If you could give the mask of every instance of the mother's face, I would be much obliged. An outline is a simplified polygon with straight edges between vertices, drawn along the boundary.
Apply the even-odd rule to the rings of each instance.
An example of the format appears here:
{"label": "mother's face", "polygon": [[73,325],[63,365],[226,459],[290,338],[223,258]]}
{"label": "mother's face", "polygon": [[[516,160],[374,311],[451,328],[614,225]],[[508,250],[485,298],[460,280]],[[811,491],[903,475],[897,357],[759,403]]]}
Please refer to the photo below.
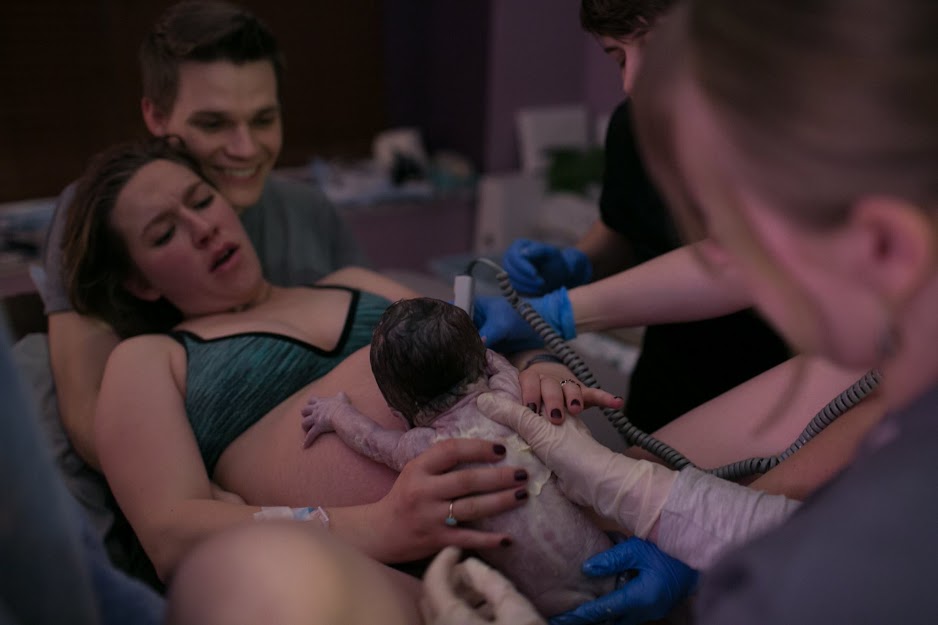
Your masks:
{"label": "mother's face", "polygon": [[111,226],[125,242],[135,270],[124,286],[140,299],[155,301],[162,296],[175,305],[187,317],[222,312],[238,306],[249,300],[262,283],[260,266],[255,252],[236,214],[226,200],[211,186],[184,165],[164,160],[156,160],[140,168],[121,190],[111,215]]}
{"label": "mother's face", "polygon": [[[712,241],[705,256],[718,271],[734,274],[746,286],[757,308],[799,352],[819,354],[847,366],[873,366],[878,356],[878,342],[886,323],[885,312],[876,292],[857,274],[855,240],[838,228],[820,231],[797,223],[784,215],[784,207],[776,206],[739,175],[741,158],[757,159],[759,155],[740,155],[735,152],[706,101],[691,84],[680,87],[682,107],[675,128],[679,165],[689,188],[703,215],[706,231]],[[791,184],[806,184],[806,181],[791,180]]]}

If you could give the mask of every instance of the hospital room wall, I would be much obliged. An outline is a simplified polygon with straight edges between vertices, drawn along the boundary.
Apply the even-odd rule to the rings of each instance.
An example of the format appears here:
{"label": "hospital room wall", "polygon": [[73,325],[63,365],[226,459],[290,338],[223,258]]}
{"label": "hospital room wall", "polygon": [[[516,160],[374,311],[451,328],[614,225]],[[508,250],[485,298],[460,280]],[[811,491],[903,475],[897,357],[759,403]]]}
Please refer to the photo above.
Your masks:
{"label": "hospital room wall", "polygon": [[[142,39],[159,14],[177,0],[4,0],[0,18],[0,203],[55,195],[81,172],[89,156],[110,143],[147,135],[139,113],[140,89],[137,50]],[[387,125],[382,43],[381,0],[233,0],[257,13],[275,32],[288,61],[283,91],[285,139],[281,165],[298,165],[315,155],[358,156],[369,153],[373,136]]]}
{"label": "hospital room wall", "polygon": [[[612,69],[593,41],[578,28],[577,0],[345,0],[241,0],[269,24],[280,40],[289,65],[283,91],[286,137],[281,165],[300,165],[313,156],[358,157],[368,155],[374,134],[390,126],[411,125],[421,128],[430,149],[445,148],[466,154],[483,172],[511,170],[518,165],[513,113],[520,107],[586,102],[592,112],[610,112],[619,96],[609,76]],[[135,51],[147,28],[173,0],[133,2],[126,0],[6,0],[0,22],[0,202],[55,195],[80,173],[89,155],[111,143],[147,134],[139,116],[140,84]]]}
{"label": "hospital room wall", "polygon": [[592,37],[584,33],[579,24],[577,0],[480,0],[472,2],[441,2],[437,0],[384,0],[389,122],[395,125],[419,125],[431,150],[442,146],[465,153],[485,174],[517,170],[519,162],[514,116],[519,108],[579,104],[585,105],[593,119],[608,115],[622,98],[613,62],[605,56]]}

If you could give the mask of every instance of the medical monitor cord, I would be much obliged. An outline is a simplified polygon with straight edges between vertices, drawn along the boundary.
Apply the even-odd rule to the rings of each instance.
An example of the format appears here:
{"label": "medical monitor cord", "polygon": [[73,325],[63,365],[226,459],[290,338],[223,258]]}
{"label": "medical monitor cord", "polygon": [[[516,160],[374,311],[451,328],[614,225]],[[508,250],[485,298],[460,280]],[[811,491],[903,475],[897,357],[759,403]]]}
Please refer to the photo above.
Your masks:
{"label": "medical monitor cord", "polygon": [[[864,399],[880,382],[880,373],[875,369],[868,372],[848,388],[839,394],[814,416],[798,438],[783,452],[775,456],[745,459],[716,468],[699,470],[728,480],[737,481],[745,477],[766,472],[790,456],[841,415]],[[496,281],[502,294],[522,317],[543,339],[546,347],[556,354],[581,382],[590,387],[598,388],[598,382],[584,361],[563,339],[517,292],[512,286],[507,272],[495,262],[485,258],[479,258],[470,263],[464,275],[457,278],[471,277],[475,267],[481,262],[496,271]],[[623,410],[605,408],[602,412],[628,445],[636,445],[651,453],[676,470],[695,465],[678,451],[640,429],[629,421]],[[469,291],[474,295],[474,288]]]}

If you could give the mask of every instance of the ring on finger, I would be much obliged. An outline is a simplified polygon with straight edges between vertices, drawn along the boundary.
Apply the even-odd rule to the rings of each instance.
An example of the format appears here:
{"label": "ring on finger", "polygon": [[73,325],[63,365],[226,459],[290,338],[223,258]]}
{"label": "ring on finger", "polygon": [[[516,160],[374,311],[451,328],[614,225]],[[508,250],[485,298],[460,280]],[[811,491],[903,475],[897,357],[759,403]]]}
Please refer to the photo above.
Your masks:
{"label": "ring on finger", "polygon": [[574,384],[579,387],[581,387],[580,386],[579,382],[573,379],[563,379],[560,384],[562,388],[565,384],[570,383]]}
{"label": "ring on finger", "polygon": [[453,510],[454,500],[450,501],[448,509],[448,515],[444,521],[446,525],[452,527],[457,525],[458,521],[454,515]]}

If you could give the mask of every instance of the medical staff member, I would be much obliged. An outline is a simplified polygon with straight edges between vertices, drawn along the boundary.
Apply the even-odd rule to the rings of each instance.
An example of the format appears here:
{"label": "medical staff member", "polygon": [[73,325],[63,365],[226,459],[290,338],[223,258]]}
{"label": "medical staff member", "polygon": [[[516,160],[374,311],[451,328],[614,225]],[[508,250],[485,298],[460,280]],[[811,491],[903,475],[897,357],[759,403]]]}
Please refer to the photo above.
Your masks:
{"label": "medical staff member", "polygon": [[[614,287],[621,292],[616,307],[609,305],[608,280],[587,288],[574,289],[659,257],[683,246],[677,229],[655,185],[648,176],[637,146],[630,101],[626,98],[611,115],[605,142],[605,168],[600,204],[601,217],[575,246],[563,248],[525,239],[515,241],[505,254],[502,263],[516,289],[523,294],[546,296],[535,305],[557,329],[565,328],[572,339],[573,323],[581,330],[646,325],[640,355],[630,378],[625,409],[630,421],[646,432],[654,431],[699,405],[788,359],[791,352],[777,334],[751,309],[745,296],[726,301],[723,288],[706,291],[707,282],[694,284],[697,268],[692,255],[679,256],[679,263],[652,264],[635,274],[628,271]],[[623,91],[629,95],[642,62],[643,48],[674,0],[582,0],[580,16],[582,28],[594,37],[619,68]],[[491,346],[510,336],[527,335],[528,326],[499,299],[480,298],[476,305],[478,326]]]}
{"label": "medical staff member", "polygon": [[0,410],[0,472],[4,477],[4,487],[0,493],[0,508],[3,512],[3,521],[0,525],[0,550],[3,554],[3,565],[0,569],[0,622],[11,625],[57,625],[61,623],[80,625],[157,625],[164,622],[164,601],[155,591],[113,567],[101,542],[84,513],[65,486],[55,467],[51,450],[40,429],[34,404],[29,401],[12,356],[6,323],[0,318],[0,396],[3,400]]}
{"label": "medical staff member", "polygon": [[[701,264],[716,275],[737,272],[759,309],[800,352],[823,355],[839,364],[881,369],[880,390],[890,412],[870,433],[850,466],[801,506],[687,469],[679,473],[609,452],[568,422],[558,428],[528,410],[487,396],[478,403],[490,416],[519,430],[558,478],[567,495],[657,543],[664,551],[702,569],[695,619],[702,623],[938,623],[933,583],[938,493],[927,482],[938,470],[938,186],[938,39],[938,5],[928,0],[842,0],[799,4],[784,0],[689,0],[661,26],[649,48],[636,92],[636,111],[651,166],[687,228],[707,237],[699,247]],[[610,613],[595,612],[593,622],[608,618]]]}

